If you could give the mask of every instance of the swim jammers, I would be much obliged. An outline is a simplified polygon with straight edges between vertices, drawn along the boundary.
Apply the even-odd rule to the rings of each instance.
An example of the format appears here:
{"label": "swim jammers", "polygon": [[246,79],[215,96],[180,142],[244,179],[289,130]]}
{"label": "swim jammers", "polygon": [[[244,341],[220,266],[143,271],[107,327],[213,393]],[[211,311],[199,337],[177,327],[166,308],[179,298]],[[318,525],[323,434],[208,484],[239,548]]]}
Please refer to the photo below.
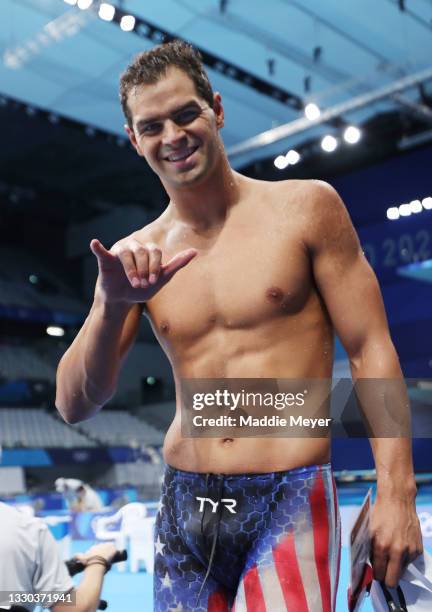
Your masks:
{"label": "swim jammers", "polygon": [[330,464],[271,473],[230,475],[186,472],[166,466],[160,508],[156,519],[155,536],[154,611],[159,612],[284,612],[331,612],[335,610],[340,556],[340,522],[335,486]]}

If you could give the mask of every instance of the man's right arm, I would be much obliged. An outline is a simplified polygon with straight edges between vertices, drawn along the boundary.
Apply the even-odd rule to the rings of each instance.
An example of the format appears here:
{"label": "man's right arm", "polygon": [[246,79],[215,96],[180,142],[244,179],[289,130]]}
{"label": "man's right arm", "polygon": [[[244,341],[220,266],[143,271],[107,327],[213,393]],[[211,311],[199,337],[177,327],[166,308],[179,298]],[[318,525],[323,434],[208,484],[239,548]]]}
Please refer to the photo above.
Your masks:
{"label": "man's right arm", "polygon": [[111,398],[115,391],[122,360],[136,337],[143,305],[122,303],[106,303],[96,290],[93,306],[83,326],[72,344],[61,359],[57,372],[56,406],[66,423],[75,423],[90,418]]}
{"label": "man's right arm", "polygon": [[167,264],[162,264],[162,252],[154,242],[143,243],[132,236],[117,243],[109,252],[99,241],[93,240],[90,246],[97,259],[99,272],[93,305],[83,326],[74,341],[61,360],[57,372],[56,407],[66,422],[72,424],[90,418],[112,397],[115,392],[122,362],[137,335],[143,304],[154,296],[180,269],[188,264],[197,254],[196,249],[188,249],[177,254]]}

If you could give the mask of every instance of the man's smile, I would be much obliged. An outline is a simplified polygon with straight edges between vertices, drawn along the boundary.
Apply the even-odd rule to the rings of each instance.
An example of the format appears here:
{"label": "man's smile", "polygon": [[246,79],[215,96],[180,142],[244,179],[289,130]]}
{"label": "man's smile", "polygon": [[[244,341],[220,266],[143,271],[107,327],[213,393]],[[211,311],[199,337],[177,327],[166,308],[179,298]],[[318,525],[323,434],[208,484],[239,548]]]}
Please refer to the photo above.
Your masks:
{"label": "man's smile", "polygon": [[180,162],[184,162],[188,160],[188,158],[192,156],[198,148],[198,145],[184,148],[172,152],[167,156],[165,156],[163,160],[176,163]]}

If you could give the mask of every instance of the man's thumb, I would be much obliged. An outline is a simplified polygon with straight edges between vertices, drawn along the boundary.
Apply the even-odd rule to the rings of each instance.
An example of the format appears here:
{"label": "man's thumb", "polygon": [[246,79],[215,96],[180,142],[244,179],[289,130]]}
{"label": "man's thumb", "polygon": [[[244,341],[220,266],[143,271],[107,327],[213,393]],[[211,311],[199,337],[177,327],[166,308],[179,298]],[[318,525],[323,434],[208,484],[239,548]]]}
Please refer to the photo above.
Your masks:
{"label": "man's thumb", "polygon": [[90,248],[92,252],[96,257],[98,260],[98,262],[103,263],[103,261],[112,256],[111,254],[103,245],[98,239],[93,239],[90,243]]}

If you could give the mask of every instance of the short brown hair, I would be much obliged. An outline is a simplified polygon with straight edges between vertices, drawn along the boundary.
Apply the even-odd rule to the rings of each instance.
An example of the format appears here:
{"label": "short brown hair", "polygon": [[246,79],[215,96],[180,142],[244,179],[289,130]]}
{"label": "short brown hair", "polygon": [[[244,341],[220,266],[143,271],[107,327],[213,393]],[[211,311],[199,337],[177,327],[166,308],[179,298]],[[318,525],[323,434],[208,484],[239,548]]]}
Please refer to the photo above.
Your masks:
{"label": "short brown hair", "polygon": [[128,97],[131,90],[143,84],[154,84],[164,77],[170,67],[175,67],[186,73],[194,83],[197,93],[213,108],[213,91],[207,74],[203,66],[201,54],[192,45],[180,40],[175,40],[158,46],[137,55],[121,76],[120,81],[120,98],[123,111],[130,129],[133,125],[132,118],[128,104]]}

